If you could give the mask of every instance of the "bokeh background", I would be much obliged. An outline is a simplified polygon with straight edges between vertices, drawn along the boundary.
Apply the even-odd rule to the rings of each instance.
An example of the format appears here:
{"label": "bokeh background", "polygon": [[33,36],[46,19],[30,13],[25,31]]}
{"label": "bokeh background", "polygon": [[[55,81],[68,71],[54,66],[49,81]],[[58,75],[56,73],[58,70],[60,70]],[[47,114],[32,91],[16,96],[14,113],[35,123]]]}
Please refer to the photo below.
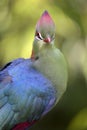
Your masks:
{"label": "bokeh background", "polygon": [[87,130],[87,0],[41,0],[7,0],[0,0],[0,68],[9,61],[20,57],[29,58],[31,53],[34,34],[35,28],[36,23],[39,18],[44,10],[48,10],[54,20],[54,21],[56,25],[56,38],[55,43],[58,48],[62,51],[66,58],[68,63],[69,78],[67,91],[66,92],[60,101],[58,105],[41,120],[30,129],[33,130]]}

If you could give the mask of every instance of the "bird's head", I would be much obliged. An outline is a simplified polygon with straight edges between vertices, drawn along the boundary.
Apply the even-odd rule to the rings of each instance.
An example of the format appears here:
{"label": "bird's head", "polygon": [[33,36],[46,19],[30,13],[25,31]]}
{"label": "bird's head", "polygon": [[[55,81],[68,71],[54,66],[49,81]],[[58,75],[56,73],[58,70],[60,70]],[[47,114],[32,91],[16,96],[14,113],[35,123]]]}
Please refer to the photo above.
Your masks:
{"label": "bird's head", "polygon": [[35,56],[38,55],[36,54],[40,52],[42,48],[48,46],[52,46],[53,42],[54,44],[55,32],[55,25],[51,17],[48,13],[49,12],[45,11],[44,12],[40,18],[36,25],[35,38],[34,36],[33,48],[31,58],[35,58]]}

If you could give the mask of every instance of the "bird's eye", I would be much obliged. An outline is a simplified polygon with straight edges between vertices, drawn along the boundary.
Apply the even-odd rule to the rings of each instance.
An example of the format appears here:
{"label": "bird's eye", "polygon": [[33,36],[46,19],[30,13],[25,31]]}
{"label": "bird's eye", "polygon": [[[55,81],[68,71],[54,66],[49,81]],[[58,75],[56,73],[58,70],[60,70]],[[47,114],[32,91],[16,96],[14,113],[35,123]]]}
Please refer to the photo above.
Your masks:
{"label": "bird's eye", "polygon": [[35,35],[38,39],[43,40],[43,38],[39,32],[36,32],[36,35]]}

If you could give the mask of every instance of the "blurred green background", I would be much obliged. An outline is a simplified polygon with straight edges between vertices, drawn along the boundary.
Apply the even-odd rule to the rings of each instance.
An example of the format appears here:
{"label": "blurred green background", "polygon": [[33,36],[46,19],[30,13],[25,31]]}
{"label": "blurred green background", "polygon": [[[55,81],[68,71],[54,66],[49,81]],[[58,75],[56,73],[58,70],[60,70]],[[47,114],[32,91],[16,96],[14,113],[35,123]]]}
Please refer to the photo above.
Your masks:
{"label": "blurred green background", "polygon": [[62,51],[66,58],[68,63],[69,77],[68,87],[66,92],[60,101],[58,105],[41,120],[32,127],[31,130],[87,130],[87,0],[42,0],[44,1],[38,0],[0,0],[0,68],[5,64],[11,60],[21,57],[25,57],[26,58],[30,57],[35,28],[36,23],[39,18],[44,10],[48,10],[54,20],[54,21],[56,25],[56,38],[55,42],[57,47]]}

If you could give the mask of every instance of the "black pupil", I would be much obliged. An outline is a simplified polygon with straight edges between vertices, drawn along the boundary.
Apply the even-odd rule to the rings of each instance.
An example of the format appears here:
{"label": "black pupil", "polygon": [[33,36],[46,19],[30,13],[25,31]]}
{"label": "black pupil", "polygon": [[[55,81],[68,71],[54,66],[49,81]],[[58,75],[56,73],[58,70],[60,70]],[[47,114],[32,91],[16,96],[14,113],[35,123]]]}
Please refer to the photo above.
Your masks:
{"label": "black pupil", "polygon": [[41,36],[40,38],[40,33],[38,32],[36,32],[36,36],[40,39],[42,40]]}

